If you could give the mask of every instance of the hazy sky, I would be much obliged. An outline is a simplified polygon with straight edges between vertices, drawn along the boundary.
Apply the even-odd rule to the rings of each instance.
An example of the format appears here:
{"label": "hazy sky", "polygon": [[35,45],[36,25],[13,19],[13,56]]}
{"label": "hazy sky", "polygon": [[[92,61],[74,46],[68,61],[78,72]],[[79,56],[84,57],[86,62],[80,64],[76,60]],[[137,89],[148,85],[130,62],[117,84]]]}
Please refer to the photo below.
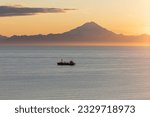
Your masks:
{"label": "hazy sky", "polygon": [[[141,34],[145,33],[150,34],[150,12],[149,14],[150,8],[150,0],[0,0],[0,34],[10,36],[10,35],[35,34],[61,33],[69,30],[82,24],[86,22],[93,21],[106,28],[117,33],[130,34],[134,35],[135,34]],[[12,14],[8,13],[8,9],[13,12],[12,8],[17,8],[27,7],[24,11],[18,11]],[[49,9],[43,9],[48,7]],[[51,8],[56,8],[52,10]]]}

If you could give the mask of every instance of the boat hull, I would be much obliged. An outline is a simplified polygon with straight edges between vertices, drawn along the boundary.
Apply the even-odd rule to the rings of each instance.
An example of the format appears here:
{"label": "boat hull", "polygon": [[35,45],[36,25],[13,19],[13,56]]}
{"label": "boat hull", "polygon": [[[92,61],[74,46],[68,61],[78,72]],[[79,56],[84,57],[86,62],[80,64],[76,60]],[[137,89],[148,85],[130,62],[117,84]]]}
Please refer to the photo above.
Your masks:
{"label": "boat hull", "polygon": [[76,64],[74,63],[64,63],[61,62],[57,63],[57,65],[62,66],[74,66]]}

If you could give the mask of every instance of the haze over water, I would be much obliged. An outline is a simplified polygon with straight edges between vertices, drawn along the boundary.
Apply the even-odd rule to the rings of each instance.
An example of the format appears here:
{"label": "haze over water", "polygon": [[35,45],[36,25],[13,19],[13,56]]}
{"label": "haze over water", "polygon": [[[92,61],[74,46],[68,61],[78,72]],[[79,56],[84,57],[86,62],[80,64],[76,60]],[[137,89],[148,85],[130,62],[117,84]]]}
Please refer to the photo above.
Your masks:
{"label": "haze over water", "polygon": [[[0,47],[0,99],[150,99],[150,62],[150,47],[46,47]],[[76,62],[76,66],[57,66],[57,62],[62,58],[67,61],[72,59]]]}

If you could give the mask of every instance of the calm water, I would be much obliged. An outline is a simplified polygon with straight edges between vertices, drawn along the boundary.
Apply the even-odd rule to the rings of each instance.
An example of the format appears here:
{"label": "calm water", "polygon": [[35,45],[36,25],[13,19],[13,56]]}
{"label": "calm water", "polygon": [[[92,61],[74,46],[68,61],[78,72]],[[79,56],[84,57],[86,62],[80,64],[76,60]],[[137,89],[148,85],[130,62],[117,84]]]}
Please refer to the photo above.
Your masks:
{"label": "calm water", "polygon": [[[0,99],[150,99],[150,47],[0,47]],[[67,61],[72,59],[78,64],[75,66],[57,66],[56,64],[60,59],[61,57]]]}

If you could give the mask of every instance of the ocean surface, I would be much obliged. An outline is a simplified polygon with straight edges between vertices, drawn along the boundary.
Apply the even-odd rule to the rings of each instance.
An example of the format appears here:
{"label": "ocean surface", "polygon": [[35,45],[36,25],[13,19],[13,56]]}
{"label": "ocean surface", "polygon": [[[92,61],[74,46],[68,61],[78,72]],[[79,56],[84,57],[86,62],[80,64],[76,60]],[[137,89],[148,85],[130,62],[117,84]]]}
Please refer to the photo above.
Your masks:
{"label": "ocean surface", "polygon": [[[32,47],[11,47],[1,46],[0,49],[0,99],[28,99],[34,100],[41,99],[101,99],[150,99],[150,47],[62,47],[50,47],[46,46]],[[72,60],[76,62],[76,66],[57,66],[57,62],[62,58],[66,61]]]}

